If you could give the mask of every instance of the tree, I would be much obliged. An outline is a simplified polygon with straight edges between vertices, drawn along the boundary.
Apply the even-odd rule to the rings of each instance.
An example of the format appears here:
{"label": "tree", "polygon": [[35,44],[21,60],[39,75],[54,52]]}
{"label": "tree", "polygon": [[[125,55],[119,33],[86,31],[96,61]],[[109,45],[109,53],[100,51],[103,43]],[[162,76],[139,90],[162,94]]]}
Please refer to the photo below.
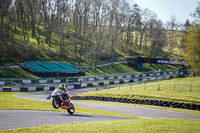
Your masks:
{"label": "tree", "polygon": [[[142,11],[141,16],[142,16],[140,28],[140,40],[139,44],[140,50],[142,48],[142,44],[144,36],[144,35],[146,32],[146,31],[148,24],[149,20],[154,19],[156,16],[157,15],[148,9],[146,9]],[[146,42],[145,45],[146,47]]]}
{"label": "tree", "polygon": [[160,53],[164,50],[162,50],[165,45],[166,47],[167,38],[164,30],[162,21],[154,19],[150,19],[152,20],[149,20],[148,25],[148,34],[147,34],[150,39],[151,45],[150,47],[151,51],[151,56],[156,56],[160,54],[158,53]]}
{"label": "tree", "polygon": [[189,28],[187,35],[184,37],[186,38],[184,44],[186,48],[185,50],[184,59],[186,62],[188,67],[189,66],[191,68],[191,72],[194,73],[200,70],[200,25],[196,25],[198,26],[193,26]]}
{"label": "tree", "polygon": [[198,25],[200,22],[200,2],[198,2],[198,6],[196,7],[195,11],[192,15],[196,20],[195,21]]}
{"label": "tree", "polygon": [[141,10],[139,6],[140,5],[134,4],[131,11],[132,21],[132,33],[134,33],[133,40],[135,40],[134,44],[137,46],[138,44],[138,42],[139,38],[138,40],[139,33],[138,35],[141,25],[141,18],[142,20],[141,14]]}
{"label": "tree", "polygon": [[27,19],[28,17],[26,9],[27,9],[26,6],[25,1],[23,0],[15,0],[15,3],[17,15],[18,22],[22,30],[23,38],[23,39],[26,44],[28,40],[27,27],[27,23],[28,19]]}
{"label": "tree", "polygon": [[8,9],[12,3],[12,0],[0,0],[0,11],[1,25],[0,29],[1,39],[3,38],[2,33],[3,35],[4,23],[4,19],[7,14],[8,10]]}
{"label": "tree", "polygon": [[191,25],[189,20],[187,19],[184,25],[183,24],[184,30],[188,31],[187,30],[189,29],[190,25]]}
{"label": "tree", "polygon": [[178,42],[177,37],[177,33],[179,26],[175,16],[172,15],[170,19],[171,20],[167,22],[168,32],[169,45],[170,47],[169,46],[169,50],[172,54],[174,52],[174,48],[177,44]]}
{"label": "tree", "polygon": [[106,41],[108,34],[107,28],[108,18],[107,13],[108,15],[108,6],[105,6],[108,4],[104,1],[106,0],[97,0],[93,1],[93,21],[92,25],[94,25],[93,28],[95,42],[95,46],[93,50],[93,53],[95,65],[95,70],[97,66],[101,57],[105,51]]}
{"label": "tree", "polygon": [[58,29],[57,34],[58,34],[60,49],[60,57],[65,57],[65,44],[66,32],[65,34],[66,28],[67,19],[67,14],[69,11],[69,7],[68,0],[61,0],[56,2],[59,2],[57,3],[59,8],[57,8],[57,17],[59,18],[58,21],[58,25],[60,26],[56,26],[56,29]]}
{"label": "tree", "polygon": [[30,16],[31,20],[30,25],[31,23],[32,33],[32,38],[35,38],[35,23],[37,10],[38,0],[25,0],[26,7],[28,12],[28,16]]}

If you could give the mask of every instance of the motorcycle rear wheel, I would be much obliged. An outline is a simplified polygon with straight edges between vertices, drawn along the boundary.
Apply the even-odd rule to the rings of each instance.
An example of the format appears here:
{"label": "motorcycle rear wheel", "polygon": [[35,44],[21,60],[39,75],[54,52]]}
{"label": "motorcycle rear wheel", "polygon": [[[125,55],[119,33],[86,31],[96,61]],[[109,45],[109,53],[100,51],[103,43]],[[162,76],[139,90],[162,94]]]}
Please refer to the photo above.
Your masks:
{"label": "motorcycle rear wheel", "polygon": [[67,110],[70,115],[73,115],[74,111],[75,113],[75,108],[73,104],[71,102],[69,105],[70,108],[68,109]]}

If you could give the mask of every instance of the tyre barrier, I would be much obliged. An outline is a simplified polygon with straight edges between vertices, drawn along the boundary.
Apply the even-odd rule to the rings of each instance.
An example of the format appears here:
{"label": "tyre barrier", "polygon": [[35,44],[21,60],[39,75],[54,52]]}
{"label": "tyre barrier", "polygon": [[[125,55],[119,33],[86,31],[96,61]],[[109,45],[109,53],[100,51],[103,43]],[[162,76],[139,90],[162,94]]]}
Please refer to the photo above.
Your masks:
{"label": "tyre barrier", "polygon": [[160,106],[164,107],[179,108],[183,109],[196,110],[200,111],[200,105],[196,104],[184,103],[175,102],[171,102],[159,100],[155,100],[141,99],[136,99],[122,98],[106,97],[90,96],[73,96],[73,100],[88,100],[101,101],[112,102],[127,103],[134,104],[151,105]]}

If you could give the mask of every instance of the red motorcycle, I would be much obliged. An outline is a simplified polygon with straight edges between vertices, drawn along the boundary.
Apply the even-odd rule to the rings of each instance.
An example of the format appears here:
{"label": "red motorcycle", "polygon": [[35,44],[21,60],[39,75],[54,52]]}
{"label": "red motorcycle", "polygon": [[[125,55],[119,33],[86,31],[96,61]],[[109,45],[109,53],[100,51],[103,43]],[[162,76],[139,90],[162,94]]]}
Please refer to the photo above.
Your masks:
{"label": "red motorcycle", "polygon": [[69,114],[71,115],[75,112],[75,108],[73,104],[72,104],[70,100],[72,99],[72,96],[67,97],[60,92],[56,90],[54,90],[51,95],[52,99],[52,104],[55,109],[58,109],[59,107],[63,109],[66,109]]}

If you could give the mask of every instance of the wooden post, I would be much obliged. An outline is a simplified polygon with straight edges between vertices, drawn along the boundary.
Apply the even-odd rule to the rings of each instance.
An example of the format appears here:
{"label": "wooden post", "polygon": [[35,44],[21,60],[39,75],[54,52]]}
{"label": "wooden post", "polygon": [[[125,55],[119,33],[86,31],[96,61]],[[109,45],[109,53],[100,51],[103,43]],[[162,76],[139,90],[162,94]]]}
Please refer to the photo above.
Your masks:
{"label": "wooden post", "polygon": [[176,85],[174,83],[174,92],[175,90]]}
{"label": "wooden post", "polygon": [[159,82],[158,91],[160,91],[160,84]]}

